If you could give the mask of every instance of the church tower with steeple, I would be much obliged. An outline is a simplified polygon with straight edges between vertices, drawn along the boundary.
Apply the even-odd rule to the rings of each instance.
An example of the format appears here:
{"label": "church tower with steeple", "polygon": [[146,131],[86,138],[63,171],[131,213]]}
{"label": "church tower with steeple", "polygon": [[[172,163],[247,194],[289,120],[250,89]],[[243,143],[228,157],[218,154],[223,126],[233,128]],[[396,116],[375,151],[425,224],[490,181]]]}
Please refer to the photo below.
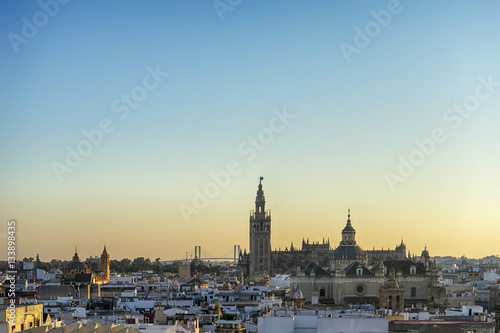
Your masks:
{"label": "church tower with steeple", "polygon": [[104,247],[100,260],[100,267],[102,274],[102,280],[105,281],[109,281],[110,279],[110,257],[109,252],[108,254],[105,244]]}
{"label": "church tower with steeple", "polygon": [[265,198],[262,183],[263,177],[260,177],[260,181],[258,187],[255,204],[255,211],[252,211],[250,217],[250,229],[249,246],[250,250],[249,257],[249,276],[254,277],[272,274],[271,263],[271,245],[270,241],[271,229],[271,216],[270,211],[265,211]]}

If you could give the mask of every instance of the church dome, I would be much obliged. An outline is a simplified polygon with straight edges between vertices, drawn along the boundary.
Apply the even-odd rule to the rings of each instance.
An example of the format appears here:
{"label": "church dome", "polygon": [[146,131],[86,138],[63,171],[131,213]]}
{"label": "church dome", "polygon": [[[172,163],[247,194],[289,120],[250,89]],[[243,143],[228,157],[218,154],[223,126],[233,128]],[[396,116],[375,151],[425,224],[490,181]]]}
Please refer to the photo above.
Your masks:
{"label": "church dome", "polygon": [[342,233],[351,232],[355,232],[355,229],[353,228],[351,222],[350,224],[350,220],[349,222],[344,228],[342,231]]}
{"label": "church dome", "polygon": [[341,260],[343,259],[354,260],[365,257],[365,254],[363,250],[357,245],[339,245],[335,250],[333,255],[335,260]]}
{"label": "church dome", "polygon": [[76,262],[74,261],[72,262],[66,266],[66,271],[74,271],[78,272],[85,271],[88,269],[86,265],[85,264],[81,262]]}
{"label": "church dome", "polygon": [[69,273],[71,272],[78,273],[83,272],[87,272],[88,270],[88,266],[81,262],[75,247],[75,254],[74,254],[72,262],[67,265],[65,271]]}

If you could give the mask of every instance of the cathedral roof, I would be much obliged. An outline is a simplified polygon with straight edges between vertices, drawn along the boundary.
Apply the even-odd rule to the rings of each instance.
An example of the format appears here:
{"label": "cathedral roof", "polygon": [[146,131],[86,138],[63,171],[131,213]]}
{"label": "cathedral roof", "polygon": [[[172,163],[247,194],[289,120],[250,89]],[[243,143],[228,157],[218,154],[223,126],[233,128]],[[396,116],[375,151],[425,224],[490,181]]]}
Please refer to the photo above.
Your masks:
{"label": "cathedral roof", "polygon": [[352,263],[344,269],[346,276],[359,276],[357,272],[357,268],[359,267],[363,268],[361,276],[375,276],[375,273],[370,270],[364,265],[357,261],[355,261]]}
{"label": "cathedral roof", "polygon": [[343,259],[354,260],[358,259],[363,258],[366,256],[363,250],[357,245],[339,245],[335,250],[333,256],[334,260],[341,260]]}
{"label": "cathedral roof", "polygon": [[317,262],[311,261],[304,269],[305,274],[308,275],[310,275],[313,271],[315,276],[330,276],[330,273],[328,272],[316,263]]}
{"label": "cathedral roof", "polygon": [[423,274],[424,275],[426,274],[426,270],[423,264],[423,263],[413,261],[413,260],[404,259],[402,260],[384,260],[384,265],[387,269],[387,271],[386,275],[388,275],[391,268],[394,268],[396,272],[401,271],[403,275],[411,275],[410,267],[415,266],[416,270],[415,275]]}

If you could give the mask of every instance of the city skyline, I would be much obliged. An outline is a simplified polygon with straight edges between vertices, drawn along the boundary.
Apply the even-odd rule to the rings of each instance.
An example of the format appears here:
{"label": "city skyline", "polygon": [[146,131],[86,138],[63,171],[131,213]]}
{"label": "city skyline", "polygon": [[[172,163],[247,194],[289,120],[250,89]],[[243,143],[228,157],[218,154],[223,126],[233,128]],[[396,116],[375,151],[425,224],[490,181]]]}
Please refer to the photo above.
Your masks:
{"label": "city skyline", "polygon": [[0,122],[0,220],[5,224],[0,234],[0,243],[5,245],[8,220],[17,220],[17,258],[40,256],[42,262],[54,258],[70,260],[77,245],[81,258],[98,255],[105,243],[112,259],[143,257],[180,260],[198,244],[210,256],[230,254],[235,243],[248,250],[249,211],[253,208],[259,177],[263,175],[267,209],[272,210],[271,243],[273,249],[299,245],[304,237],[314,242],[329,238],[333,248],[339,243],[349,207],[358,244],[364,249],[393,247],[403,239],[411,253],[419,254],[426,245],[431,256],[482,257],[499,253],[498,239],[500,212],[495,208],[500,198],[500,158],[497,152],[500,139],[500,79],[498,42],[500,3],[493,1],[428,3],[395,0],[308,4],[304,2],[216,1],[206,3],[117,1],[91,2],[46,0],[38,2],[4,1],[0,6],[1,43]]}
{"label": "city skyline", "polygon": [[[438,254],[434,254],[426,242],[421,249],[416,248],[412,250],[413,246],[405,241],[403,236],[399,241],[394,241],[393,244],[388,243],[383,239],[378,242],[379,246],[366,246],[358,240],[371,239],[370,237],[362,237],[363,230],[360,231],[358,224],[364,226],[365,224],[356,223],[356,219],[351,216],[351,209],[349,207],[344,213],[346,220],[348,215],[351,217],[352,224],[356,230],[357,243],[364,250],[378,249],[394,250],[396,246],[403,242],[405,243],[409,252],[413,255],[419,257],[422,250],[425,248],[430,251],[432,256],[454,256],[458,257],[461,255],[455,255],[448,253]],[[326,236],[317,235],[312,237],[308,236],[304,236],[299,239],[293,239],[288,242],[281,242],[279,246],[274,246],[273,237],[273,233],[288,230],[271,230],[271,244],[273,250],[290,248],[290,243],[293,243],[295,249],[302,247],[302,240],[309,244],[329,242],[331,248],[335,250],[342,238],[340,234],[345,225],[345,220],[336,224],[332,224],[333,227],[338,226],[338,235],[331,235],[329,232]],[[162,257],[158,255],[146,256],[141,255],[125,257],[112,257],[111,260],[120,260],[126,258],[133,259],[137,257],[147,257],[153,260],[159,257],[162,261],[169,260],[182,260],[186,259],[186,254],[188,255],[187,259],[192,259],[195,257],[194,248],[200,244],[193,244],[177,253],[183,253],[182,257]],[[102,251],[102,247],[110,247],[105,242],[96,252],[87,244],[84,243],[82,247],[85,252],[78,250],[79,247],[75,245],[69,258],[64,257],[55,257],[41,261],[49,261],[50,259],[71,260],[76,250],[81,256],[82,260],[92,257],[98,257]],[[232,257],[234,248],[233,245],[241,245],[241,251],[249,251],[248,247],[239,243],[231,244],[228,243],[223,245],[227,251],[224,253],[219,252],[217,253],[212,252],[212,249],[201,246],[202,255],[201,259],[213,257]],[[482,257],[499,254],[491,253],[480,257]],[[276,225],[272,219],[271,226]],[[467,257],[466,253],[461,254]],[[254,211],[253,207],[249,211]],[[268,210],[268,205],[265,210]],[[87,254],[81,255],[83,253]]]}

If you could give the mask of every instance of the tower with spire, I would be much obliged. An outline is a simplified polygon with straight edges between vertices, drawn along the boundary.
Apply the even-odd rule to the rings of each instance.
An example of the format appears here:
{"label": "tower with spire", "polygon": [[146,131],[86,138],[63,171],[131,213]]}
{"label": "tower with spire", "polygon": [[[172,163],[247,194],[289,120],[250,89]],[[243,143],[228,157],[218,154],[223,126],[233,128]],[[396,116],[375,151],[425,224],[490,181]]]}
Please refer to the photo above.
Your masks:
{"label": "tower with spire", "polygon": [[270,211],[265,211],[265,198],[262,183],[263,178],[261,175],[259,182],[255,203],[255,210],[251,212],[250,219],[250,225],[249,246],[250,250],[249,257],[249,273],[250,277],[254,277],[267,275],[271,275],[272,271],[271,266],[271,244],[270,240],[271,232],[271,216]]}
{"label": "tower with spire", "polygon": [[110,256],[108,252],[107,253],[106,245],[104,245],[104,248],[100,258],[100,267],[102,274],[102,280],[107,281],[111,280],[110,279]]}
{"label": "tower with spire", "polygon": [[77,248],[75,245],[75,252],[73,258],[72,257],[73,262],[78,263],[76,262],[80,262],[80,260],[79,256],[77,252]]}

